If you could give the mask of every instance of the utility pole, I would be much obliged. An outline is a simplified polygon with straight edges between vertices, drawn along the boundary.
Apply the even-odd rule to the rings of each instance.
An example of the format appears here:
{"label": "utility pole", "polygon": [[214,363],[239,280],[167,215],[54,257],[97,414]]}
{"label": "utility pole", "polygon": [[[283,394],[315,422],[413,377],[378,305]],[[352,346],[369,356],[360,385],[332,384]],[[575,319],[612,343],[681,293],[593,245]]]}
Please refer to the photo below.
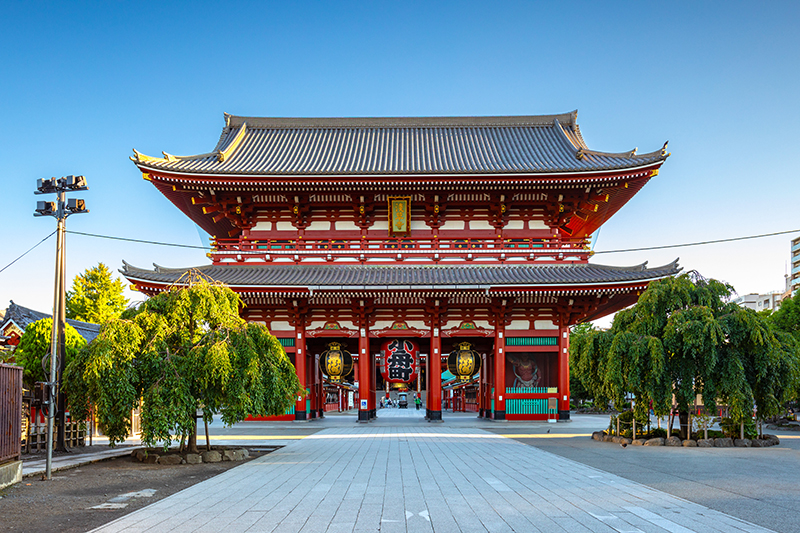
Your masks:
{"label": "utility pole", "polygon": [[59,450],[68,451],[65,443],[66,399],[60,387],[66,363],[65,336],[65,268],[66,264],[65,231],[66,218],[72,214],[88,213],[83,199],[66,199],[66,192],[71,192],[88,190],[85,176],[70,176],[60,178],[38,179],[35,194],[57,194],[57,201],[38,201],[34,216],[52,216],[57,219],[57,241],[55,267],[53,318],[52,326],[50,354],[50,368],[43,405],[47,415],[47,436],[46,479],[52,479],[52,461],[54,419],[57,413],[59,418],[57,445]]}

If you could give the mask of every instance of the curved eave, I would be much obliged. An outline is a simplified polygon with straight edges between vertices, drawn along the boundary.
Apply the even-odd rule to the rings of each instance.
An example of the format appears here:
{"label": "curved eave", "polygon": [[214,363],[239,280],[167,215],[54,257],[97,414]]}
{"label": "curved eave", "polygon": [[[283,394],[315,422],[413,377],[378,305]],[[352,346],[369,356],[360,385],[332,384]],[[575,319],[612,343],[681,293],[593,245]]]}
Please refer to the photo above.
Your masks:
{"label": "curved eave", "polygon": [[598,181],[660,168],[670,154],[665,154],[662,158],[642,164],[625,167],[597,169],[582,171],[567,170],[555,172],[530,172],[500,173],[472,172],[468,173],[458,172],[425,173],[337,174],[245,174],[230,173],[192,172],[179,171],[135,161],[136,165],[143,174],[156,175],[179,182],[204,185],[241,186],[263,185],[267,184],[284,186],[317,184],[321,181],[332,182],[338,185],[380,185],[386,183],[406,182],[410,184],[446,184],[456,180],[461,184],[467,183],[506,182],[531,184],[561,182],[565,183]]}

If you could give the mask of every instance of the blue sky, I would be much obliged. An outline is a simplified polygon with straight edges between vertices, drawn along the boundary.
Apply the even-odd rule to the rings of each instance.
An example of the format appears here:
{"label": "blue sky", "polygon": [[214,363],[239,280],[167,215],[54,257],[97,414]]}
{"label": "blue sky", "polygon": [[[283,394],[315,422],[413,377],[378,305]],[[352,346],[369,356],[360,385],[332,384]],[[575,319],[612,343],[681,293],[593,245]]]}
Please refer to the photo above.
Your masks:
{"label": "blue sky", "polygon": [[[797,151],[800,3],[627,2],[192,2],[1,3],[0,44],[4,50],[0,94],[4,127],[0,129],[0,180],[4,199],[0,217],[5,237],[0,254],[0,269],[54,229],[54,219],[32,217],[36,178],[84,173],[92,190],[83,194],[92,213],[69,218],[68,230],[197,245],[202,241],[196,227],[146,181],[128,159],[132,148],[151,155],[204,153],[213,148],[223,125],[223,113],[263,116],[384,116],[550,114],[578,109],[582,132],[591,149],[655,151],[668,139],[672,155],[657,176],[599,232],[596,251],[699,241],[800,228],[800,218],[791,198],[797,194],[798,172],[791,159]],[[682,267],[730,282],[741,293],[782,290],[791,234],[757,240],[680,249],[597,255],[592,261],[607,264],[667,263],[679,256]],[[207,263],[204,252],[68,236],[68,278],[101,261],[117,270],[124,260],[136,265],[194,266]],[[0,274],[0,308],[10,301],[45,311],[51,308],[54,244],[52,239]]]}

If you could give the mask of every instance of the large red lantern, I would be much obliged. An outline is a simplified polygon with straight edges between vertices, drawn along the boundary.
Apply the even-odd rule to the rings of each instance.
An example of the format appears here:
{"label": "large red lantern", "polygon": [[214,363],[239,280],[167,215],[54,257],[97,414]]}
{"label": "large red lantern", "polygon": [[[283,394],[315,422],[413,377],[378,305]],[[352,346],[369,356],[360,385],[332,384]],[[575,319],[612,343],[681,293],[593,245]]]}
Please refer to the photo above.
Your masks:
{"label": "large red lantern", "polygon": [[419,373],[419,351],[417,346],[413,341],[401,339],[394,339],[383,343],[382,347],[383,359],[383,363],[381,367],[381,373],[385,381],[392,383],[411,383],[416,379]]}

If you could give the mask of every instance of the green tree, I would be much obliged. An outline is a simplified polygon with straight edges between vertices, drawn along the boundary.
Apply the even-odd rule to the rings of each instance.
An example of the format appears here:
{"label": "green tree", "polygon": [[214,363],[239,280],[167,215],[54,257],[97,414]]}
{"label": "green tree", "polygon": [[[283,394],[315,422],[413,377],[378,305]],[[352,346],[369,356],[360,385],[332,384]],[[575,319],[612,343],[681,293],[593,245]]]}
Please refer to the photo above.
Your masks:
{"label": "green tree", "polygon": [[153,447],[159,440],[169,446],[173,438],[188,439],[190,450],[196,451],[196,413],[199,408],[205,420],[210,421],[214,413],[221,413],[223,422],[229,425],[242,420],[248,415],[283,415],[302,391],[293,366],[279,342],[261,325],[245,323],[239,316],[240,298],[227,287],[195,278],[188,288],[176,288],[153,297],[141,305],[137,314],[130,320],[116,319],[106,322],[92,345],[69,365],[66,378],[73,414],[79,418],[86,416],[92,404],[96,405],[99,419],[112,445],[125,439],[130,432],[130,411],[141,404],[142,441]]}
{"label": "green tree", "polygon": [[[28,388],[32,388],[33,384],[38,381],[45,381],[45,375],[42,365],[42,358],[50,352],[51,344],[52,318],[45,318],[28,325],[20,339],[20,343],[14,352],[15,362],[24,368],[23,379]],[[70,325],[66,323],[65,332],[66,358],[67,365],[73,360],[78,352],[86,346],[86,340]]]}
{"label": "green tree", "polygon": [[113,318],[119,318],[129,302],[123,297],[124,285],[120,279],[113,280],[111,272],[102,262],[95,267],[88,269],[82,274],[75,277],[72,288],[66,295],[66,308],[67,318],[98,324],[102,324]]}
{"label": "green tree", "polygon": [[662,416],[670,411],[673,394],[684,422],[697,394],[702,394],[705,405],[714,410],[717,399],[727,404],[733,419],[741,420],[750,416],[754,403],[761,418],[778,414],[783,403],[795,394],[800,374],[800,351],[797,343],[791,336],[775,332],[766,319],[751,310],[741,308],[729,300],[733,290],[731,286],[713,279],[705,279],[693,272],[651,283],[635,306],[617,313],[610,329],[579,336],[571,346],[572,365],[587,388],[598,396],[609,398],[620,406],[626,393],[632,393],[636,399],[636,417],[643,416],[651,403],[656,414]]}
{"label": "green tree", "polygon": [[800,291],[796,292],[793,297],[783,300],[778,310],[770,314],[769,319],[774,326],[779,330],[793,335],[796,339],[800,340]]}

